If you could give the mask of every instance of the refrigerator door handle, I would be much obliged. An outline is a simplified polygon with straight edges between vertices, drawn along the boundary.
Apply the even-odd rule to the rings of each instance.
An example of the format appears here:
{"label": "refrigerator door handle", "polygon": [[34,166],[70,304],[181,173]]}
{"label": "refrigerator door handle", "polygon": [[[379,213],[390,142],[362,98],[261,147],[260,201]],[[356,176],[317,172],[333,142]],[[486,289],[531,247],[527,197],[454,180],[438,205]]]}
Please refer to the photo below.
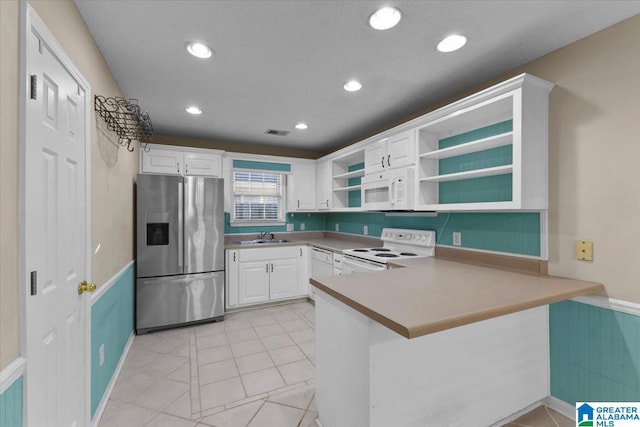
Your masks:
{"label": "refrigerator door handle", "polygon": [[184,207],[183,200],[183,183],[179,181],[178,186],[178,247],[178,266],[183,268],[183,239],[184,241],[183,232],[184,225],[183,222],[183,211]]}

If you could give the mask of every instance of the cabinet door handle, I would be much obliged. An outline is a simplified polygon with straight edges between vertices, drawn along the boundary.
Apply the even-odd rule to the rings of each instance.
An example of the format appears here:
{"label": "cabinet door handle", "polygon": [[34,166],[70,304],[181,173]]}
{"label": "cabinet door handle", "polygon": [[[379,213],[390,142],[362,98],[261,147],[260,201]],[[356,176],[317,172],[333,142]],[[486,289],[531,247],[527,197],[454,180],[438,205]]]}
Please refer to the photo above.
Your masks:
{"label": "cabinet door handle", "polygon": [[300,202],[298,199],[297,204],[297,208],[300,208]]}
{"label": "cabinet door handle", "polygon": [[177,162],[177,173],[180,173],[180,164],[181,163]]}
{"label": "cabinet door handle", "polygon": [[273,272],[273,265],[271,262],[271,272]]}
{"label": "cabinet door handle", "polygon": [[384,155],[381,160],[382,167],[384,168],[385,167],[384,164]]}
{"label": "cabinet door handle", "polygon": [[267,262],[266,267],[266,273],[269,273],[269,265]]}
{"label": "cabinet door handle", "polygon": [[326,202],[326,206],[328,209],[329,205],[329,199],[327,199]]}
{"label": "cabinet door handle", "polygon": [[300,256],[302,256],[302,250],[300,247]]}
{"label": "cabinet door handle", "polygon": [[185,163],[185,174],[188,174],[188,163]]}
{"label": "cabinet door handle", "polygon": [[387,157],[387,164],[389,168],[390,166],[390,153]]}
{"label": "cabinet door handle", "polygon": [[235,263],[236,259],[236,252],[233,252],[233,260]]}

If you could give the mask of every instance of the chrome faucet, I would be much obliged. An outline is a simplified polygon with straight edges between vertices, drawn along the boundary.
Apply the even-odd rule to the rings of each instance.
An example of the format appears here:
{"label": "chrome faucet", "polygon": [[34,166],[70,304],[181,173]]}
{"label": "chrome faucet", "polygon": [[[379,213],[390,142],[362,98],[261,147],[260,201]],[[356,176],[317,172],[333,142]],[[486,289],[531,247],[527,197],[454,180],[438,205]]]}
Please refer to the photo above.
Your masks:
{"label": "chrome faucet", "polygon": [[259,235],[259,239],[261,240],[263,239],[267,240],[266,238],[267,236],[271,236],[270,237],[268,240],[273,240],[275,236],[274,235],[273,233],[265,231],[261,231]]}

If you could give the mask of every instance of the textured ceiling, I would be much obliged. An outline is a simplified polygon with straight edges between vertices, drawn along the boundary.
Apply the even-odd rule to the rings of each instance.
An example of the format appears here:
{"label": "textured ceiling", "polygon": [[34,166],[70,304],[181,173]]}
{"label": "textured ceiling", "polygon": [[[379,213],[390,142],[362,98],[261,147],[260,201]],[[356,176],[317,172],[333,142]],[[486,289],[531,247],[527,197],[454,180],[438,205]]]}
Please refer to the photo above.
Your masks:
{"label": "textured ceiling", "polygon": [[[322,151],[356,140],[434,103],[639,13],[640,1],[390,1],[134,1],[75,0],[78,7],[125,96],[137,98],[142,108],[150,113],[155,133]],[[368,16],[378,7],[391,4],[403,11],[403,20],[393,29],[378,32],[367,25]],[[434,49],[440,39],[453,32],[466,35],[469,40],[465,48],[447,55]],[[216,55],[204,61],[188,55],[183,45],[192,39],[212,45]],[[342,90],[343,83],[353,77],[361,81],[364,89],[353,94]],[[195,103],[204,111],[199,117],[186,114],[184,108]],[[270,128],[292,132],[286,137],[264,134]],[[299,120],[310,124],[305,132],[293,128]]]}

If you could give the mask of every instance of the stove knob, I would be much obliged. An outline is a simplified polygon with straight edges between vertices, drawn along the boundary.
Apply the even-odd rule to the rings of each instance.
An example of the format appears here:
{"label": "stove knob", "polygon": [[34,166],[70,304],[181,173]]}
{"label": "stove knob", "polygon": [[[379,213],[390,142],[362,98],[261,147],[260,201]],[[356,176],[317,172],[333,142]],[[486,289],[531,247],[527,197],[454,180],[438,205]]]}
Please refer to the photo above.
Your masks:
{"label": "stove knob", "polygon": [[410,240],[412,236],[409,232],[406,236],[406,239],[409,240]]}

